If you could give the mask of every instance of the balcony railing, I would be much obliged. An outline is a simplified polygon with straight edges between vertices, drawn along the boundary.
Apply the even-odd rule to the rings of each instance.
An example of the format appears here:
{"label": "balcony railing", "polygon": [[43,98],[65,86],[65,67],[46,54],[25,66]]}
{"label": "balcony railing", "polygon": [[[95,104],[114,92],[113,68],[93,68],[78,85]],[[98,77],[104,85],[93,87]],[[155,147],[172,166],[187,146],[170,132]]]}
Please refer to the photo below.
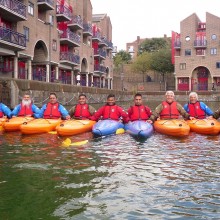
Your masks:
{"label": "balcony railing", "polygon": [[207,40],[195,40],[194,43],[194,47],[196,47],[199,48],[197,47],[202,48],[207,47]]}
{"label": "balcony railing", "polygon": [[105,50],[98,48],[100,49],[94,49],[94,56],[99,56],[105,58],[106,58],[106,54],[107,54]]}
{"label": "balcony railing", "polygon": [[69,28],[74,30],[79,29],[83,29],[83,21],[81,17],[82,16],[76,15],[78,16],[73,16],[71,21],[68,22],[68,26]]}
{"label": "balcony railing", "polygon": [[54,1],[52,0],[39,0],[37,1],[38,3],[38,8],[42,9],[43,10],[50,10],[54,9]]}
{"label": "balcony railing", "polygon": [[0,8],[6,8],[24,17],[25,19],[26,17],[26,7],[22,2],[15,0],[0,0]]}
{"label": "balcony railing", "polygon": [[60,60],[62,61],[66,61],[76,64],[74,65],[79,65],[80,63],[80,56],[74,54],[70,52],[60,52]]}
{"label": "balcony railing", "polygon": [[174,44],[174,48],[179,49],[177,48],[181,48],[181,42],[179,41],[175,41]]}
{"label": "balcony railing", "polygon": [[113,43],[109,41],[108,40],[108,44],[107,49],[113,50]]}
{"label": "balcony railing", "polygon": [[4,41],[17,45],[17,46],[26,47],[26,36],[17,32],[13,31],[10,29],[5,28],[0,26],[0,40]]}
{"label": "balcony railing", "polygon": [[104,37],[102,37],[100,43],[99,41],[99,45],[108,46],[108,40]]}
{"label": "balcony railing", "polygon": [[64,21],[70,21],[71,19],[71,13],[70,9],[63,5],[57,5],[56,8],[57,21],[59,22]]}
{"label": "balcony railing", "polygon": [[66,42],[66,38],[68,42],[65,43],[71,44],[73,43],[77,46],[80,46],[81,41],[80,36],[81,35],[79,35],[75,33],[74,33],[68,29],[64,31],[63,32],[61,36],[60,35],[60,40],[63,41],[65,39]]}
{"label": "balcony railing", "polygon": [[106,72],[107,67],[106,69],[106,67],[99,64],[95,65],[94,66],[94,72],[99,72],[101,74],[105,74]]}
{"label": "balcony railing", "polygon": [[94,33],[93,31],[92,40],[96,40],[101,41],[101,33],[100,32],[96,32]]}
{"label": "balcony railing", "polygon": [[84,23],[83,26],[83,33],[84,35],[88,35],[92,36],[92,24]]}

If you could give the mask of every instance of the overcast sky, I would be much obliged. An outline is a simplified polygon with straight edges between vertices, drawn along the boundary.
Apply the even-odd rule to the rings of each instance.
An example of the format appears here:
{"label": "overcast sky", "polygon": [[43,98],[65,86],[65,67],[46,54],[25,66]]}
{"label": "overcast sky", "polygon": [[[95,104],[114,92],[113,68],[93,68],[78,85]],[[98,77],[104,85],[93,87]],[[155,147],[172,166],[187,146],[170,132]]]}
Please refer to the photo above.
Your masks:
{"label": "overcast sky", "polygon": [[202,22],[205,22],[206,18],[205,17],[206,11],[219,17],[220,17],[220,0],[91,0],[93,8],[93,14],[107,13],[111,20],[113,29],[113,44],[118,47],[118,50],[122,49],[125,50],[126,48],[126,43],[132,42],[136,40],[137,36],[140,36],[141,38],[156,37],[163,37],[165,33],[169,38],[171,35],[171,31],[180,32],[180,22],[187,17],[194,13],[196,13]]}

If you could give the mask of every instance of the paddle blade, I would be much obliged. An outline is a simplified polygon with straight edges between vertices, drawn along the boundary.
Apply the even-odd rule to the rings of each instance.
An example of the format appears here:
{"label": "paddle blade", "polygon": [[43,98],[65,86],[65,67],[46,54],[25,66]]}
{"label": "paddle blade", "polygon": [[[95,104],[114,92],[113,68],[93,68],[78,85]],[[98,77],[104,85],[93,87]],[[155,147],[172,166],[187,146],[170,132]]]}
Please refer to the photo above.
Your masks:
{"label": "paddle blade", "polygon": [[70,144],[72,146],[80,146],[85,144],[88,143],[88,140],[84,140],[84,141],[75,142]]}
{"label": "paddle blade", "polygon": [[122,128],[120,128],[116,130],[116,134],[121,134],[125,133],[125,130]]}
{"label": "paddle blade", "polygon": [[63,141],[61,146],[64,147],[69,147],[71,144],[71,139],[67,138],[67,139]]}

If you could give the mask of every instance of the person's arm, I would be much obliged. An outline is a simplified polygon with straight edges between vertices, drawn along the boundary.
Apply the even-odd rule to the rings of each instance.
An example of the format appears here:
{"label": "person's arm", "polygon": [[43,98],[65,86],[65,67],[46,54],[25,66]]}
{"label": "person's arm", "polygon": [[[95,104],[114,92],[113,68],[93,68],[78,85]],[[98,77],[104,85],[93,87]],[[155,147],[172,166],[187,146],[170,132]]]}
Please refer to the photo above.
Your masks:
{"label": "person's arm", "polygon": [[11,116],[11,110],[5,105],[1,103],[1,106],[3,114],[7,116],[9,119]]}
{"label": "person's arm", "polygon": [[43,118],[44,112],[46,109],[47,104],[44,104],[40,110],[39,114],[39,118]]}
{"label": "person's arm", "polygon": [[145,110],[148,116],[150,117],[152,114],[152,113],[151,109],[147,106],[145,106]]}
{"label": "person's arm", "polygon": [[90,117],[90,120],[98,121],[103,114],[103,112],[104,106],[99,109],[98,110],[98,111],[94,113],[94,115]]}
{"label": "person's arm", "polygon": [[184,105],[184,109],[188,114],[189,112],[188,104],[186,104]]}
{"label": "person's arm", "polygon": [[74,106],[69,110],[69,114],[72,119],[75,113],[76,106]]}
{"label": "person's arm", "polygon": [[205,115],[212,116],[214,113],[213,112],[205,103],[201,102],[200,103],[201,109],[207,114]]}
{"label": "person's arm", "polygon": [[219,109],[215,111],[213,115],[213,118],[218,119],[220,116],[220,109]]}
{"label": "person's arm", "polygon": [[95,115],[93,114],[97,111],[96,110],[93,106],[89,105],[89,111],[91,115]]}
{"label": "person's arm", "polygon": [[12,117],[15,116],[13,117],[17,116],[21,108],[21,104],[20,104],[16,106],[11,113],[11,117]]}
{"label": "person's arm", "polygon": [[180,116],[181,114],[183,118],[186,119],[192,119],[194,118],[189,115],[191,114],[188,114],[182,106],[181,104],[177,103],[177,108],[180,114]]}
{"label": "person's arm", "polygon": [[152,113],[151,117],[148,119],[151,120],[153,122],[158,118],[160,117],[160,114],[163,109],[163,105],[161,104],[160,103]]}
{"label": "person's arm", "polygon": [[40,110],[36,105],[32,104],[32,110],[34,114],[33,113],[34,118],[39,118],[40,116],[39,117],[40,111]]}
{"label": "person's arm", "polygon": [[70,116],[68,112],[65,107],[60,104],[59,105],[58,111],[59,110],[61,114],[64,119],[70,119]]}
{"label": "person's arm", "polygon": [[119,106],[118,105],[118,109],[120,116],[119,114],[119,118],[121,116],[123,120],[124,123],[128,123],[129,122],[129,118],[128,114],[124,109]]}
{"label": "person's arm", "polygon": [[127,111],[129,119],[130,117],[131,119],[132,111],[132,107],[130,107]]}

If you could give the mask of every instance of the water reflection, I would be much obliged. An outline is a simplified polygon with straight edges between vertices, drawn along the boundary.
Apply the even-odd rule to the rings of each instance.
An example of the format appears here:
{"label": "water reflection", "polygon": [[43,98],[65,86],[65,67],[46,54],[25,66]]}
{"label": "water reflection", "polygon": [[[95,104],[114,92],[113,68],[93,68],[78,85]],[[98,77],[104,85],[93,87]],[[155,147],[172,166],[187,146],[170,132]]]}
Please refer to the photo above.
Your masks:
{"label": "water reflection", "polygon": [[95,140],[90,133],[70,137],[72,141],[89,140],[86,145],[65,148],[60,146],[64,138],[51,134],[44,134],[29,136],[22,135],[18,132],[13,133],[0,133],[0,191],[1,195],[0,210],[0,219],[135,219],[219,219],[220,207],[220,163],[219,136],[208,136],[192,133],[187,137],[181,139],[169,137],[156,133],[150,138],[143,142],[134,139],[127,134],[118,135]]}

